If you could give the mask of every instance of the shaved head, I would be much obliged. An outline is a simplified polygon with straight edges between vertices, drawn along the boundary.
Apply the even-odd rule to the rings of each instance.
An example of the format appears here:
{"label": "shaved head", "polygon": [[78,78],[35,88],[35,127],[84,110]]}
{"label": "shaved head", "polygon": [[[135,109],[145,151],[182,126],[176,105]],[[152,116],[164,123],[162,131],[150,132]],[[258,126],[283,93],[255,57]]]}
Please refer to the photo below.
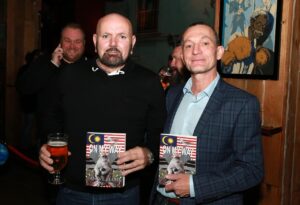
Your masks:
{"label": "shaved head", "polygon": [[119,22],[119,23],[123,22],[123,24],[127,24],[127,25],[129,32],[130,35],[133,35],[133,32],[132,25],[129,19],[117,13],[112,13],[110,14],[109,14],[99,19],[97,24],[96,33],[98,33],[101,28],[101,25],[104,25],[107,21],[108,23],[115,22]]}
{"label": "shaved head", "polygon": [[128,57],[132,54],[136,39],[133,33],[132,25],[128,18],[116,13],[112,13],[105,16],[99,19],[96,30],[96,34],[93,35],[93,41],[95,46],[95,50],[98,55],[98,61],[99,67],[107,72],[111,72],[115,70],[118,70],[124,67]]}

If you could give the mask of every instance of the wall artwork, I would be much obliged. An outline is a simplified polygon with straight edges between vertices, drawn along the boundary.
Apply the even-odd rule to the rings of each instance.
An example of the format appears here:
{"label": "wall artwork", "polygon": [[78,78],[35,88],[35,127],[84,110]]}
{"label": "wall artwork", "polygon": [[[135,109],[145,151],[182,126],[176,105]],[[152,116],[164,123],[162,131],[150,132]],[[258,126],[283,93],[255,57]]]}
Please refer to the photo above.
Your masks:
{"label": "wall artwork", "polygon": [[221,60],[219,69],[220,73],[223,77],[238,78],[265,79],[270,79],[274,80],[278,79],[279,61],[279,48],[281,5],[280,0],[221,0],[221,26],[220,30],[221,36],[221,43],[225,48],[225,52]]}

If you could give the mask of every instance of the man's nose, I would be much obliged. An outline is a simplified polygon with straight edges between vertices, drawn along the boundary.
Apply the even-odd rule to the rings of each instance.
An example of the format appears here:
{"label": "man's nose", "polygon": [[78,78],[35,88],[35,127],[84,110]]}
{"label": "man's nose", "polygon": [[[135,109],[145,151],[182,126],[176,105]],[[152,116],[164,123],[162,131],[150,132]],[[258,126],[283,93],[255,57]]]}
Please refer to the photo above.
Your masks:
{"label": "man's nose", "polygon": [[111,46],[115,46],[117,43],[117,39],[114,37],[113,36],[110,40],[110,44]]}
{"label": "man's nose", "polygon": [[202,49],[201,44],[195,44],[194,48],[193,49],[193,54],[197,54],[202,52]]}
{"label": "man's nose", "polygon": [[78,46],[78,42],[74,41],[70,41],[69,47],[72,48],[77,48]]}

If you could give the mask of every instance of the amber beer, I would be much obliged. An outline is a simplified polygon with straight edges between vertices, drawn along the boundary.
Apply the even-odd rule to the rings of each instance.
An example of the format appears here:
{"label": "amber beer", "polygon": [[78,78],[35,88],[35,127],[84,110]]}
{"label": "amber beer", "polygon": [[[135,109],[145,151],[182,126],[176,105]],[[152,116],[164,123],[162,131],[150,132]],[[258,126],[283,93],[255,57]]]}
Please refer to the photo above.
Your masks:
{"label": "amber beer", "polygon": [[66,165],[67,164],[68,154],[68,149],[67,142],[63,141],[49,141],[47,147],[48,150],[51,154],[51,158],[53,159],[53,163],[52,165],[54,169],[55,172],[62,170]]}
{"label": "amber beer", "polygon": [[68,137],[66,134],[62,133],[52,133],[48,135],[47,149],[50,153],[51,157],[53,160],[53,164],[51,165],[54,169],[54,173],[50,175],[48,182],[52,184],[57,185],[61,184],[65,182],[64,178],[61,176],[61,172],[60,171],[65,167],[67,163],[68,153]]}

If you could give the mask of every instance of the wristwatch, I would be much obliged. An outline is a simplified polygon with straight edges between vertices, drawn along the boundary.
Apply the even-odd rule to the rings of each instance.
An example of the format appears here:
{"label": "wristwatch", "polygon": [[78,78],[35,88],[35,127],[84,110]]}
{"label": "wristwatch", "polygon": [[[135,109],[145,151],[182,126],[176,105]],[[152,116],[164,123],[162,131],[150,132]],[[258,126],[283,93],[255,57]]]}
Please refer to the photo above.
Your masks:
{"label": "wristwatch", "polygon": [[154,161],[154,157],[151,151],[149,149],[147,153],[148,161],[148,165],[151,165]]}

